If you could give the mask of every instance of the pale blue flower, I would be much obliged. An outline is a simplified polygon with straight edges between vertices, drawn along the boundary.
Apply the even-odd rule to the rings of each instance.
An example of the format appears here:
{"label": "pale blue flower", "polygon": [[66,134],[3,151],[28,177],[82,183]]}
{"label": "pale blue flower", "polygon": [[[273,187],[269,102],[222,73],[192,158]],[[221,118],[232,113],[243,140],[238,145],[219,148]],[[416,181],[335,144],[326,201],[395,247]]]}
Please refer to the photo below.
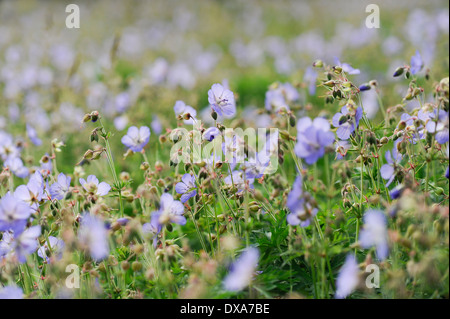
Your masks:
{"label": "pale blue flower", "polygon": [[134,152],[138,152],[142,151],[145,146],[148,142],[151,134],[150,130],[147,126],[143,126],[139,128],[135,126],[131,126],[128,130],[126,135],[122,137],[121,142],[126,146],[132,151]]}
{"label": "pale blue flower", "polygon": [[359,281],[359,267],[356,259],[353,254],[347,255],[346,260],[344,264],[341,268],[338,276],[336,282],[336,291],[335,298],[340,299],[346,298],[349,295],[355,290],[358,285]]}
{"label": "pale blue flower", "polygon": [[240,291],[247,287],[251,282],[254,276],[256,268],[258,264],[259,260],[259,249],[252,247],[250,247],[243,251],[243,252],[240,256],[232,265],[229,274],[224,278],[223,285],[225,290],[235,292]]}

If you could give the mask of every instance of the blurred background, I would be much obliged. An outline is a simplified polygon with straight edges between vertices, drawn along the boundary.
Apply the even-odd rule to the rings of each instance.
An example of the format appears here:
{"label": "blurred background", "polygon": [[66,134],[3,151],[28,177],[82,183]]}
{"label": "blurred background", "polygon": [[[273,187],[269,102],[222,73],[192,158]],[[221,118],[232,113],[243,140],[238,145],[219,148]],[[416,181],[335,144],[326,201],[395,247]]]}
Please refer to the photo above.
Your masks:
{"label": "blurred background", "polygon": [[[366,6],[374,1],[247,1],[166,0],[156,1],[20,1],[0,1],[0,128],[27,142],[25,125],[32,126],[43,143],[28,152],[30,164],[50,150],[50,140],[57,138],[68,145],[58,161],[70,171],[88,147],[90,127],[86,128],[79,123],[86,112],[97,110],[107,119],[107,126],[117,136],[113,147],[118,155],[126,151],[119,141],[130,125],[149,125],[152,130],[152,138],[155,143],[159,134],[177,122],[172,108],[178,99],[197,109],[197,118],[211,121],[206,93],[213,83],[227,83],[238,99],[238,108],[247,125],[264,126],[266,122],[255,110],[264,109],[265,93],[272,82],[290,82],[299,89],[301,105],[309,105],[309,113],[333,114],[337,107],[325,106],[315,79],[322,76],[311,64],[316,59],[321,59],[328,64],[347,63],[361,71],[351,79],[358,85],[373,79],[378,80],[385,105],[390,106],[399,102],[406,92],[406,82],[392,76],[395,68],[409,63],[411,56],[418,51],[426,64],[419,77],[430,76],[429,85],[449,74],[449,2],[444,0],[418,1],[376,1],[380,11],[380,29],[366,28]],[[65,6],[74,2],[80,6],[80,29],[67,29]],[[369,92],[362,97],[369,117],[376,116],[378,107],[375,93]]]}

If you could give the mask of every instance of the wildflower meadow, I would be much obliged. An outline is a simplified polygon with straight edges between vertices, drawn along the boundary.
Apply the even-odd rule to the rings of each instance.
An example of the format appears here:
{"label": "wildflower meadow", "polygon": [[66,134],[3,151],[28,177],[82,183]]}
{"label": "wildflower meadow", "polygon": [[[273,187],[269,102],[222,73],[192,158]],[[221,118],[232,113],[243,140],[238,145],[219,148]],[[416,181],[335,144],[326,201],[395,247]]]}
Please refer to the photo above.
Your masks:
{"label": "wildflower meadow", "polygon": [[442,1],[182,1],[50,1],[0,1],[0,299],[449,299],[449,3]]}

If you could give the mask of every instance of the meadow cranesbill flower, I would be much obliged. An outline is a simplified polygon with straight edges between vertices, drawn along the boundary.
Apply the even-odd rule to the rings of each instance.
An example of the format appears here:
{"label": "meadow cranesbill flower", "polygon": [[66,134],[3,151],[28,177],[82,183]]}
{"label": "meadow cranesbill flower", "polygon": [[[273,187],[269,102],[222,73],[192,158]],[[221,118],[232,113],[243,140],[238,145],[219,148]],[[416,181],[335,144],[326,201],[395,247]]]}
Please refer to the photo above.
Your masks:
{"label": "meadow cranesbill flower", "polygon": [[0,299],[5,299],[3,300],[10,299],[23,299],[23,291],[20,287],[14,286],[6,286],[2,288],[0,288]]}
{"label": "meadow cranesbill flower", "polygon": [[17,177],[24,178],[28,176],[29,172],[28,168],[24,166],[22,161],[20,158],[16,157],[10,157],[6,159],[4,163],[4,167],[8,167]]}
{"label": "meadow cranesbill flower", "polygon": [[286,218],[288,223],[293,226],[300,225],[301,227],[305,227],[309,226],[312,218],[317,214],[318,210],[317,208],[312,208],[311,206],[305,199],[303,191],[303,183],[302,176],[298,175],[295,180],[292,189],[289,193],[287,199],[286,205],[290,211]]}
{"label": "meadow cranesbill flower", "polygon": [[443,110],[439,110],[439,114],[436,109],[432,112],[428,113],[428,120],[424,116],[420,119],[426,119],[426,126],[427,132],[431,134],[435,134],[436,141],[440,144],[446,144],[449,140],[449,113]]}
{"label": "meadow cranesbill flower", "polygon": [[118,117],[114,118],[114,125],[116,129],[120,131],[124,129],[127,125],[129,120],[127,116],[126,115],[122,115],[120,116],[116,116]]}
{"label": "meadow cranesbill flower", "polygon": [[330,130],[330,125],[326,119],[318,117],[313,121],[308,117],[300,118],[297,124],[297,128],[298,134],[297,139],[297,143],[295,147],[295,152],[297,156],[304,159],[307,164],[313,164],[325,154],[325,148],[333,143],[335,139],[334,135]]}
{"label": "meadow cranesbill flower", "polygon": [[241,166],[246,175],[246,179],[249,180],[258,179],[262,177],[266,171],[268,167],[270,162],[270,158],[269,158],[267,153],[265,152],[260,152],[262,153],[257,153],[256,152],[254,156],[248,158]]}
{"label": "meadow cranesbill flower", "polygon": [[147,126],[143,126],[139,128],[135,127],[137,126],[133,126],[128,129],[128,130],[126,135],[122,137],[121,142],[131,150],[131,151],[136,152],[140,152],[148,142],[151,134],[150,130]]}
{"label": "meadow cranesbill flower", "polygon": [[350,65],[347,63],[341,63],[337,57],[335,57],[334,61],[335,65],[341,67],[344,72],[351,75],[360,74],[360,70],[359,69],[355,69]]}
{"label": "meadow cranesbill flower", "polygon": [[338,276],[336,282],[336,291],[335,298],[340,299],[345,298],[353,292],[358,285],[359,279],[359,267],[357,263],[356,258],[351,254],[346,256],[346,260],[344,264],[341,268]]}
{"label": "meadow cranesbill flower", "polygon": [[53,201],[53,199],[61,200],[64,199],[68,192],[70,187],[71,177],[64,175],[66,174],[60,173],[57,178],[57,181],[50,186],[50,195]]}
{"label": "meadow cranesbill flower", "polygon": [[232,174],[224,178],[224,181],[227,185],[236,187],[238,191],[238,193],[240,193],[246,189],[247,187],[252,188],[254,188],[254,179],[251,178],[247,179],[247,176],[242,172],[244,171],[237,170],[232,172]]}
{"label": "meadow cranesbill flower", "polygon": [[105,182],[103,182],[99,183],[99,181],[95,175],[89,175],[87,178],[87,182],[84,178],[80,178],[79,181],[85,190],[92,194],[97,194],[95,195],[102,196],[107,195],[111,188],[111,186]]}
{"label": "meadow cranesbill flower", "polygon": [[28,137],[34,145],[39,146],[43,143],[42,142],[39,138],[36,131],[31,125],[27,124],[26,127],[26,129]]}
{"label": "meadow cranesbill flower", "polygon": [[28,219],[30,216],[32,211],[29,205],[14,196],[9,192],[0,199],[0,231],[4,231],[13,230],[16,234],[23,231]]}
{"label": "meadow cranesbill flower", "polygon": [[177,183],[175,186],[175,190],[178,194],[182,194],[181,198],[180,199],[182,203],[184,203],[197,194],[197,192],[195,182],[195,176],[192,175],[188,173],[187,173],[183,175],[181,182]]}
{"label": "meadow cranesbill flower", "polygon": [[16,257],[19,262],[22,263],[26,262],[27,256],[33,253],[37,250],[38,246],[38,242],[37,238],[41,235],[41,226],[33,226],[18,234],[14,234],[13,249]]}
{"label": "meadow cranesbill flower", "polygon": [[13,248],[12,247],[14,237],[12,231],[4,231],[2,235],[2,239],[0,242],[0,262],[4,258],[11,252]]}
{"label": "meadow cranesbill flower", "polygon": [[230,291],[236,292],[241,290],[247,287],[251,282],[255,273],[255,271],[259,261],[259,250],[254,247],[249,247],[243,251],[239,258],[232,264],[229,274],[224,278],[223,285],[225,290]]}
{"label": "meadow cranesbill flower", "polygon": [[333,126],[337,128],[336,135],[342,140],[348,140],[353,132],[355,131],[355,128],[359,126],[359,122],[363,115],[363,111],[361,107],[354,109],[349,106],[349,109],[346,105],[342,107],[340,112],[336,113],[333,117],[332,122]]}
{"label": "meadow cranesbill flower", "polygon": [[210,142],[215,138],[220,135],[220,130],[216,127],[211,127],[207,129],[206,129],[202,136],[203,136],[203,139],[208,141]]}
{"label": "meadow cranesbill flower", "polygon": [[[189,125],[193,125],[197,114],[197,112],[194,108],[190,106],[185,104],[183,101],[179,100],[175,103],[174,109],[175,115],[184,118],[184,124]],[[189,115],[189,118],[185,118],[188,117]]]}
{"label": "meadow cranesbill flower", "polygon": [[187,221],[185,217],[183,216],[184,212],[184,205],[179,201],[175,201],[171,194],[165,193],[161,195],[160,202],[160,207],[159,211],[153,213],[151,217],[151,222],[157,229],[169,223],[173,223],[181,225],[185,225]]}
{"label": "meadow cranesbill flower", "polygon": [[315,95],[316,89],[316,83],[318,74],[317,73],[312,67],[308,67],[305,72],[304,76],[303,81],[308,84],[308,91],[310,95]]}
{"label": "meadow cranesbill flower", "polygon": [[297,90],[289,83],[277,83],[266,92],[265,101],[265,107],[268,111],[272,111],[278,112],[283,111],[290,111],[289,104],[299,100],[300,96]]}
{"label": "meadow cranesbill flower", "polygon": [[372,209],[366,212],[363,218],[364,222],[364,226],[360,233],[359,242],[363,248],[369,248],[374,247],[376,248],[377,256],[381,261],[387,258],[389,253],[388,239],[387,226],[387,222],[385,214],[381,211]]}
{"label": "meadow cranesbill flower", "polygon": [[15,197],[25,202],[29,205],[35,210],[37,210],[39,206],[39,202],[43,199],[44,195],[44,188],[45,184],[42,175],[37,171],[31,176],[27,185],[22,185],[18,186],[14,193]]}
{"label": "meadow cranesbill flower", "polygon": [[391,190],[389,192],[390,197],[394,200],[399,198],[403,192],[405,188],[402,184],[399,184]]}
{"label": "meadow cranesbill flower", "polygon": [[336,154],[336,159],[339,160],[344,159],[348,151],[352,146],[352,144],[346,140],[336,140],[335,142],[336,150],[335,148]]}
{"label": "meadow cranesbill flower", "polygon": [[222,151],[224,155],[225,162],[229,163],[232,171],[240,163],[244,162],[244,141],[239,135],[235,134],[230,134],[226,133],[224,137],[224,141],[222,144]]}
{"label": "meadow cranesbill flower", "polygon": [[142,230],[144,234],[146,234],[150,235],[150,240],[154,241],[153,242],[154,247],[158,246],[157,245],[157,236],[160,232],[162,228],[162,226],[159,222],[159,216],[158,212],[153,212],[151,216],[151,221],[142,225]]}
{"label": "meadow cranesbill flower", "polygon": [[411,69],[410,69],[412,74],[415,74],[422,70],[424,63],[420,54],[418,50],[417,50],[415,55],[411,57],[411,59],[410,63]]}
{"label": "meadow cranesbill flower", "polygon": [[88,213],[85,213],[81,218],[80,227],[78,233],[78,239],[83,248],[87,250],[90,254],[93,259],[98,261],[102,260],[108,256],[110,251],[109,247],[107,230],[104,223],[100,218],[95,216]]}
{"label": "meadow cranesbill flower", "polygon": [[65,246],[64,241],[53,236],[48,236],[48,239],[45,241],[43,245],[38,248],[37,253],[37,254],[40,258],[44,259],[48,262],[50,261],[50,257],[55,256],[59,259],[61,258],[63,250]]}
{"label": "meadow cranesbill flower", "polygon": [[412,116],[407,113],[403,113],[401,116],[400,120],[396,128],[396,130],[403,130],[408,133],[409,137],[411,137],[406,140],[414,144],[416,144],[419,139],[421,139],[425,138],[424,133],[424,129],[422,125],[420,124],[417,128],[416,125],[418,117],[416,116]]}
{"label": "meadow cranesbill flower", "polygon": [[228,89],[224,88],[222,84],[217,83],[212,85],[210,90],[208,92],[208,101],[212,107],[215,112],[220,116],[225,116],[223,117],[229,118],[233,117],[236,113],[236,107],[234,95],[232,91]]}
{"label": "meadow cranesbill flower", "polygon": [[383,179],[388,180],[387,184],[386,182],[386,187],[387,187],[391,184],[394,179],[396,175],[396,168],[399,164],[402,159],[402,154],[398,152],[397,147],[398,142],[396,142],[395,144],[394,142],[394,147],[391,152],[390,150],[386,151],[385,156],[387,163],[382,166],[380,170],[381,175]]}
{"label": "meadow cranesbill flower", "polygon": [[158,116],[156,115],[154,115],[151,124],[150,124],[152,129],[154,133],[158,135],[162,133],[163,127],[161,122]]}
{"label": "meadow cranesbill flower", "polygon": [[20,156],[20,148],[15,145],[13,138],[11,135],[0,130],[0,158],[4,161],[5,161],[9,158],[16,158]]}

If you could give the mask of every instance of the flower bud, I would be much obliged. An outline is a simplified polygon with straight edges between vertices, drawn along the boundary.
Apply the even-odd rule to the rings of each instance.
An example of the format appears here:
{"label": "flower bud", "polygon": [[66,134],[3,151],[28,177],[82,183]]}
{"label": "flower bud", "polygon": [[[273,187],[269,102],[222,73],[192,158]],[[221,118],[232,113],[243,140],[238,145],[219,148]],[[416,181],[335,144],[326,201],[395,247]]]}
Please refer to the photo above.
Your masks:
{"label": "flower bud", "polygon": [[366,83],[359,86],[359,88],[360,91],[366,91],[371,89],[371,88],[370,84]]}
{"label": "flower bud", "polygon": [[94,155],[94,151],[93,151],[89,149],[89,150],[86,151],[83,157],[83,159],[92,159],[93,155]]}
{"label": "flower bud", "polygon": [[322,68],[323,66],[323,61],[319,59],[317,60],[315,60],[312,65],[313,67]]}
{"label": "flower bud", "polygon": [[138,271],[142,270],[143,264],[138,261],[134,261],[131,266],[132,270],[135,272],[140,272]]}
{"label": "flower bud", "polygon": [[128,261],[124,260],[123,262],[122,260],[121,267],[124,271],[127,271],[130,267],[130,263]]}
{"label": "flower bud", "polygon": [[91,117],[91,121],[94,122],[95,122],[100,118],[99,113],[98,111],[93,111],[93,113],[92,111],[90,115]]}
{"label": "flower bud", "polygon": [[402,67],[398,67],[395,71],[393,75],[393,77],[397,77],[403,74],[404,70],[404,68]]}
{"label": "flower bud", "polygon": [[296,117],[292,114],[290,114],[289,117],[289,123],[291,127],[295,127],[296,123]]}
{"label": "flower bud", "polygon": [[140,169],[142,170],[146,170],[150,167],[149,163],[145,162],[143,162],[142,164],[141,162]]}
{"label": "flower bud", "polygon": [[155,164],[155,169],[157,172],[161,172],[163,168],[164,167],[162,162],[158,161],[156,161]]}
{"label": "flower bud", "polygon": [[334,73],[339,74],[341,74],[343,70],[342,67],[338,66],[333,66],[333,69]]}
{"label": "flower bud", "polygon": [[89,114],[85,114],[82,120],[82,123],[85,123],[91,121],[91,115]]}

